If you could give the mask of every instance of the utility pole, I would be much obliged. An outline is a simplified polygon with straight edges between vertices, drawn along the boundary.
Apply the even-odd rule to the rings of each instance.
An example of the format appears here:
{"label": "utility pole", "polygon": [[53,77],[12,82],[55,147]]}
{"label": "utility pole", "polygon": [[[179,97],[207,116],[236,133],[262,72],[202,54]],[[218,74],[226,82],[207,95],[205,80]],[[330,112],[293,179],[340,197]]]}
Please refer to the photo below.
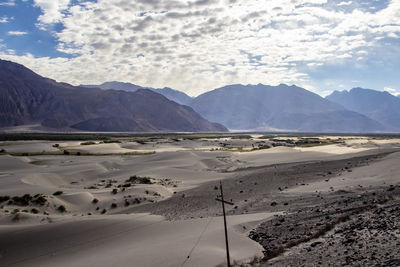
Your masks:
{"label": "utility pole", "polygon": [[[228,237],[227,226],[226,222],[225,205],[223,204],[235,205],[231,202],[225,201],[224,199],[222,186],[222,182],[220,180],[220,191],[221,195],[219,196],[217,196],[216,200],[221,202],[222,203],[223,215],[224,221],[225,239],[226,246],[227,262],[227,266],[230,267],[231,267],[230,262],[229,248]],[[222,197],[220,198],[217,197]]]}

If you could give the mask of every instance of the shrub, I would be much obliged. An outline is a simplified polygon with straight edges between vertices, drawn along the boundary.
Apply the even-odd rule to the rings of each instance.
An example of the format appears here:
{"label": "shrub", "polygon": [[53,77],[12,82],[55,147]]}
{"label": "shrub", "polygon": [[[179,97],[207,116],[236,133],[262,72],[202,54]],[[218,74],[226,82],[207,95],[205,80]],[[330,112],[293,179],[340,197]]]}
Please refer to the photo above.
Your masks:
{"label": "shrub", "polygon": [[57,191],[52,194],[55,196],[57,196],[63,194],[63,191]]}
{"label": "shrub", "polygon": [[10,196],[0,196],[0,203],[7,201],[10,199]]}
{"label": "shrub", "polygon": [[121,143],[121,141],[117,140],[104,140],[103,143]]}
{"label": "shrub", "polygon": [[97,143],[92,141],[91,141],[88,141],[80,143],[80,145],[93,145]]}
{"label": "shrub", "polygon": [[29,204],[32,199],[32,196],[29,194],[24,194],[24,195],[20,197],[18,196],[14,196],[12,199],[14,204],[15,203],[16,205],[25,206],[29,205]]}
{"label": "shrub", "polygon": [[104,214],[108,211],[105,209],[103,209],[101,213],[102,214]]}
{"label": "shrub", "polygon": [[92,201],[92,203],[96,204],[97,203],[100,201],[96,198],[95,197]]}
{"label": "shrub", "polygon": [[153,184],[153,182],[152,182],[150,177],[140,177],[138,176],[134,175],[132,176],[127,180],[126,181],[126,182],[140,184]]}
{"label": "shrub", "polygon": [[57,208],[58,211],[62,213],[66,211],[66,210],[65,206],[61,205]]}
{"label": "shrub", "polygon": [[112,194],[117,194],[118,193],[118,189],[114,188],[112,191]]}
{"label": "shrub", "polygon": [[59,144],[54,144],[53,147],[58,148],[59,146]]}
{"label": "shrub", "polygon": [[32,202],[33,203],[39,205],[44,205],[47,201],[46,197],[40,194],[37,194],[33,197]]}
{"label": "shrub", "polygon": [[65,150],[63,152],[64,155],[69,155],[71,153],[69,151]]}
{"label": "shrub", "polygon": [[31,211],[31,213],[36,214],[40,213],[38,212],[40,211],[35,208],[32,208]]}
{"label": "shrub", "polygon": [[98,187],[94,186],[88,186],[90,187],[86,187],[86,189],[98,189]]}
{"label": "shrub", "polygon": [[116,203],[112,203],[111,206],[111,208],[117,208],[117,204]]}
{"label": "shrub", "polygon": [[6,151],[7,150],[1,149],[0,148],[0,153],[5,153]]}

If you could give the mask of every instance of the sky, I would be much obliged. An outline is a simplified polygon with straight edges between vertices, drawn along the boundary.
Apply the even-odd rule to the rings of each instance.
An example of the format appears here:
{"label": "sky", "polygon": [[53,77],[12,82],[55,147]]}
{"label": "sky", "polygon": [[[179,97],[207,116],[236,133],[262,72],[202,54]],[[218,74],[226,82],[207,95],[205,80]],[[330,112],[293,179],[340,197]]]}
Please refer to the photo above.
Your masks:
{"label": "sky", "polygon": [[43,76],[75,85],[84,84],[98,84],[108,81],[130,82],[138,85],[157,88],[170,87],[194,96],[219,87],[235,83],[276,85],[281,83],[299,85],[324,97],[335,90],[348,90],[354,87],[360,87],[390,92],[395,95],[400,95],[400,0],[180,0],[0,0],[0,58],[10,60],[24,65]]}

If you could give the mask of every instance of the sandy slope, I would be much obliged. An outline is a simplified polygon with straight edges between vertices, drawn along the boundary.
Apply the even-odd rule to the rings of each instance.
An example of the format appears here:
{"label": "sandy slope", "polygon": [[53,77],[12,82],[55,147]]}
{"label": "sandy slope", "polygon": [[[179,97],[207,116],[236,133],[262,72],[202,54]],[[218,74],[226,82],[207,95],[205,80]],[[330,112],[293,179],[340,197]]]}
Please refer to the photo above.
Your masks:
{"label": "sandy slope", "polygon": [[[222,217],[179,221],[166,221],[160,216],[141,214],[132,214],[130,215],[116,215],[104,217],[82,218],[74,218],[66,221],[45,225],[40,225],[9,228],[0,227],[0,233],[3,238],[0,241],[2,266],[144,266],[214,266],[225,261],[225,248]],[[251,221],[257,221],[271,217],[272,213],[261,213],[257,214],[233,216],[228,217],[231,256],[233,260],[243,260],[250,259],[255,255],[262,255],[260,246],[235,230],[234,226],[240,225],[242,227]],[[22,256],[21,249],[25,252]]]}
{"label": "sandy slope", "polygon": [[320,181],[313,182],[303,186],[293,187],[285,191],[288,193],[308,193],[324,191],[343,190],[352,190],[358,187],[365,187],[363,188],[375,187],[387,184],[395,184],[400,182],[400,169],[398,165],[400,162],[400,153],[399,152],[388,155],[384,160],[372,163],[373,164],[356,168],[350,172],[345,172],[339,176],[338,176]]}
{"label": "sandy slope", "polygon": [[52,146],[55,142],[45,141],[23,141],[13,142],[9,141],[7,142],[2,142],[0,143],[0,147],[5,149],[6,151],[11,152],[54,152],[59,151],[58,149]]}

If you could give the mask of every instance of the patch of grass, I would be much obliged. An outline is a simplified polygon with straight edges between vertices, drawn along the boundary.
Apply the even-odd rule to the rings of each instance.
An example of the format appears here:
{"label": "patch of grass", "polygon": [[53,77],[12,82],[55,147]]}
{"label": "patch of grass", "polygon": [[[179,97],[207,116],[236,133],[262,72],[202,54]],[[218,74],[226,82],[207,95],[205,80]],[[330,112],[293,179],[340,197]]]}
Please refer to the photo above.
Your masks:
{"label": "patch of grass", "polygon": [[250,135],[234,135],[230,138],[233,139],[250,139],[253,137]]}
{"label": "patch of grass", "polygon": [[258,138],[259,139],[271,139],[276,137],[276,135],[264,135]]}
{"label": "patch of grass", "polygon": [[75,152],[67,150],[63,150],[61,151],[55,151],[33,152],[6,152],[3,154],[7,154],[13,156],[41,156],[48,155],[55,156],[59,155],[80,156],[142,156],[151,155],[156,153],[155,151],[145,152],[138,152],[116,153],[99,153],[79,152],[81,151]]}
{"label": "patch of grass", "polygon": [[102,134],[77,134],[55,133],[0,133],[0,141],[8,141],[31,140],[39,140],[62,141],[74,141],[95,140],[106,140],[110,138],[109,136]]}
{"label": "patch of grass", "polygon": [[13,156],[34,156],[51,155],[62,155],[64,154],[60,151],[45,151],[43,152],[7,152],[6,154]]}
{"label": "patch of grass", "polygon": [[121,141],[117,140],[104,140],[103,143],[121,143]]}

